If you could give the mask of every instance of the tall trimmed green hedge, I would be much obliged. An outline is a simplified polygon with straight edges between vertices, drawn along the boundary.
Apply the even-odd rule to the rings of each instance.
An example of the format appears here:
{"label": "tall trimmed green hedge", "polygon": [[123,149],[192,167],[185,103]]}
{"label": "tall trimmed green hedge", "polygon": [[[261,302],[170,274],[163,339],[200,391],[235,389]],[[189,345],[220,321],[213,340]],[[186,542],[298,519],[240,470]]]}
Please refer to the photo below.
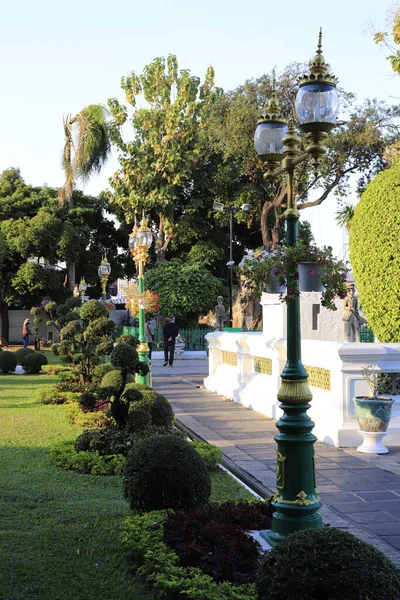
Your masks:
{"label": "tall trimmed green hedge", "polygon": [[377,175],[367,187],[355,209],[354,216],[350,224],[350,258],[363,312],[379,341],[383,343],[400,342],[400,321],[399,316],[400,294],[400,162]]}

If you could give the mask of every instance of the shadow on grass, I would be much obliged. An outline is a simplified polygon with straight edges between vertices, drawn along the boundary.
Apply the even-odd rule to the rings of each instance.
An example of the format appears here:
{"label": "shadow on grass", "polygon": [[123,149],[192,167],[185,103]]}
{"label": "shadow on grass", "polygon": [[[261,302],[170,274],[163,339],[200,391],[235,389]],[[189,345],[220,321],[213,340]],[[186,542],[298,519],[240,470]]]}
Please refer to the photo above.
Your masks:
{"label": "shadow on grass", "polygon": [[26,448],[1,446],[0,451],[0,496],[2,519],[0,534],[0,566],[1,598],[17,600],[68,600],[72,598],[91,600],[111,598],[121,600],[148,600],[147,596],[139,589],[129,573],[125,559],[121,552],[120,536],[123,519],[130,512],[122,494],[122,482],[120,477],[94,477],[61,470],[56,467],[47,449],[34,447]]}

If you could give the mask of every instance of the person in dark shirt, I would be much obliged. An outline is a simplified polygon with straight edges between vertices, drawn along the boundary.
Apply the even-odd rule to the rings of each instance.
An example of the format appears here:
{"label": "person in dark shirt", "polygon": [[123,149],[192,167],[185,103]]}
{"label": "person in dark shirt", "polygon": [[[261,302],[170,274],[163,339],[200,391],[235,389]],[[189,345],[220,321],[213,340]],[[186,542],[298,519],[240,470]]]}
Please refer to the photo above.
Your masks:
{"label": "person in dark shirt", "polygon": [[175,316],[170,316],[167,320],[163,327],[164,353],[164,362],[163,366],[167,366],[168,363],[171,368],[173,364],[175,345],[175,340],[178,334],[179,329],[175,322]]}

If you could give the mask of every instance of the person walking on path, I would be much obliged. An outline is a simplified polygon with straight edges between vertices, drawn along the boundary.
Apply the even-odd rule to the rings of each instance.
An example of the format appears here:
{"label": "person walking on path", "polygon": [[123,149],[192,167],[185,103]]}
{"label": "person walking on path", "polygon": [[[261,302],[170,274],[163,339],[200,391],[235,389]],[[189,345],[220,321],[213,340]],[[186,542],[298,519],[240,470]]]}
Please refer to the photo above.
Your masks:
{"label": "person walking on path", "polygon": [[30,319],[25,319],[23,323],[22,331],[23,343],[23,347],[26,349],[28,347],[29,337],[32,333],[29,327],[30,323]]}
{"label": "person walking on path", "polygon": [[148,316],[146,320],[145,327],[145,335],[148,345],[149,349],[148,356],[149,361],[151,361],[152,351],[154,339],[155,332],[154,327],[152,324],[152,320],[150,316]]}
{"label": "person walking on path", "polygon": [[163,327],[164,351],[164,359],[165,361],[163,365],[165,367],[168,363],[171,368],[173,364],[175,346],[175,341],[179,331],[179,329],[175,322],[175,316],[170,316],[167,320]]}

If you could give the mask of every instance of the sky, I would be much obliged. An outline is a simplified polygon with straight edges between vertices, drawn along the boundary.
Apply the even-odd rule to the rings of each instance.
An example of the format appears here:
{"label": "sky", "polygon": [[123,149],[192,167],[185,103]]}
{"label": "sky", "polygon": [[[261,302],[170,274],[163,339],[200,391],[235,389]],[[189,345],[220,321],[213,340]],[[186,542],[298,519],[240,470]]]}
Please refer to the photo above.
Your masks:
{"label": "sky", "polygon": [[[197,2],[186,0],[154,0],[150,2],[123,0],[114,3],[101,0],[70,0],[66,3],[49,0],[21,0],[3,5],[0,27],[0,75],[1,87],[0,172],[9,167],[19,167],[26,183],[60,187],[64,181],[60,163],[63,141],[63,117],[77,112],[89,104],[106,103],[108,98],[117,97],[123,101],[119,80],[133,71],[138,73],[157,56],[177,55],[180,68],[189,68],[194,75],[203,77],[209,64],[215,68],[216,84],[226,90],[233,89],[247,80],[270,72],[275,67],[278,73],[292,61],[305,62],[315,55],[319,26],[323,27],[323,53],[343,88],[357,94],[358,101],[373,96],[394,104],[400,98],[398,77],[393,74],[384,53],[373,42],[371,28],[380,29],[385,25],[386,12],[393,4],[391,0],[338,0],[334,2],[286,0],[284,5],[266,0],[204,0]],[[334,223],[336,203],[332,196],[322,206],[304,211],[302,216],[310,221],[317,243],[332,245],[338,254],[343,245],[343,234]],[[115,154],[97,177],[93,177],[83,190],[95,195],[108,187],[108,179],[118,166]]]}

